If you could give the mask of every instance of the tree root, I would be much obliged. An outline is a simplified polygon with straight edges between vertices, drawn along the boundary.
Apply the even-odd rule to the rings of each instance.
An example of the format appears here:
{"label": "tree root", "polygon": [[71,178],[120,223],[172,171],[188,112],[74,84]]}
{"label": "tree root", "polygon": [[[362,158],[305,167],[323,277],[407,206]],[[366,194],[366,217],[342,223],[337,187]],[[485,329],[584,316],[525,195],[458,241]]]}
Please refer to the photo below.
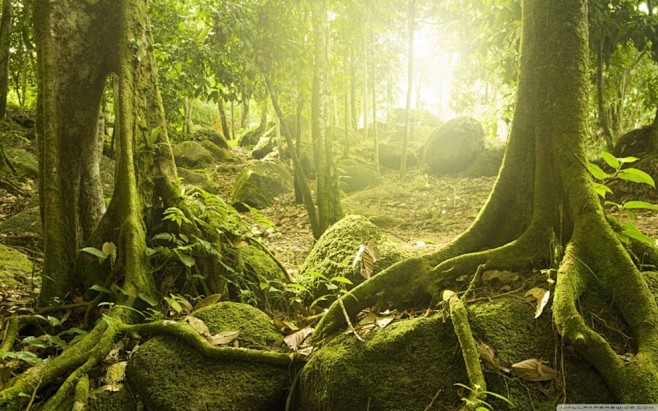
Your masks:
{"label": "tree root", "polygon": [[[86,403],[86,397],[89,389],[88,372],[100,362],[112,349],[119,338],[128,333],[144,334],[149,336],[158,335],[169,335],[186,342],[206,357],[219,360],[255,362],[288,367],[292,364],[302,362],[303,357],[295,353],[289,354],[277,352],[261,351],[244,348],[220,347],[213,345],[187,324],[167,320],[133,325],[124,323],[116,313],[104,316],[88,334],[57,357],[46,360],[11,380],[0,392],[0,409],[6,410],[23,409],[27,399],[40,388],[56,383],[63,376],[67,376],[64,381],[44,405],[43,410],[58,410],[74,389],[74,400],[76,404]],[[13,338],[18,334],[18,327],[16,331]]]}

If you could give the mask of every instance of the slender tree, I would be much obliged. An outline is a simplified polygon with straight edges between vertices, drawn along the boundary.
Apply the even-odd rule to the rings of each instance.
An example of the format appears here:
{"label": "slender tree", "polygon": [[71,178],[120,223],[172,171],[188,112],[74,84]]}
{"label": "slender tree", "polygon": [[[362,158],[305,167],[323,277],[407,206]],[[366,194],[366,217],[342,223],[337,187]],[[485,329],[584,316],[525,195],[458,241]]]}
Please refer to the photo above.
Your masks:
{"label": "slender tree", "polygon": [[[512,269],[522,273],[538,267],[555,268],[557,277],[552,310],[554,323],[564,342],[571,345],[598,370],[620,401],[626,403],[658,403],[658,307],[642,275],[607,222],[586,167],[583,143],[587,134],[587,2],[583,0],[524,0],[520,72],[514,121],[503,164],[491,195],[473,225],[445,247],[432,254],[400,262],[355,288],[343,301],[332,305],[315,330],[315,339],[322,339],[345,324],[345,311],[349,316],[381,299],[402,302],[427,300],[459,275],[474,275],[478,269]],[[620,358],[603,334],[590,328],[583,319],[587,314],[579,311],[578,300],[584,293],[597,293],[614,307],[632,331],[635,344],[634,356],[628,363]]]}
{"label": "slender tree", "polygon": [[400,174],[403,179],[405,177],[407,169],[407,158],[408,144],[411,137],[411,99],[413,94],[414,52],[415,15],[416,13],[416,0],[409,0],[408,9],[408,55],[407,88],[405,115],[405,129],[403,141],[402,154],[400,166]]}
{"label": "slender tree", "polygon": [[7,105],[7,96],[9,88],[9,70],[11,41],[12,21],[12,7],[11,0],[3,0],[2,5],[2,15],[0,19],[0,119],[5,117]]}

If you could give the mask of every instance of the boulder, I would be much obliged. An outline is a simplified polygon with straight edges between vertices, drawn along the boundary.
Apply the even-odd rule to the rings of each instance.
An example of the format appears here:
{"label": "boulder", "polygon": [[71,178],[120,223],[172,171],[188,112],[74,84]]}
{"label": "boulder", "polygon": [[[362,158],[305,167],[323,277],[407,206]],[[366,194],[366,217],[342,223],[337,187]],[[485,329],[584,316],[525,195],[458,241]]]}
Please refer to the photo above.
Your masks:
{"label": "boulder", "polygon": [[[462,356],[452,323],[439,314],[392,322],[384,328],[376,327],[365,336],[363,344],[352,335],[344,334],[336,337],[314,355],[301,372],[292,400],[292,409],[305,411],[363,409],[399,411],[460,409],[463,404],[460,397],[465,392],[454,383],[469,384]],[[561,369],[560,364],[555,364],[556,352],[560,352],[550,318],[545,314],[535,321],[533,306],[518,298],[509,297],[470,305],[469,321],[476,339],[496,349],[496,359],[514,363],[533,358],[547,361],[550,368]],[[564,350],[566,386],[559,389],[544,389],[560,383],[536,383],[508,376],[501,372],[485,372],[488,391],[504,396],[515,404],[515,409],[554,410],[561,397],[563,388],[570,403],[615,403],[615,399],[595,370],[569,350]],[[489,395],[486,401],[496,409],[510,409],[510,405]]]}
{"label": "boulder", "polygon": [[177,171],[178,175],[182,178],[184,183],[194,185],[200,185],[206,182],[206,178],[203,174],[181,167],[177,167]]}
{"label": "boulder", "polygon": [[425,146],[423,153],[423,158],[430,171],[430,172],[442,175],[447,174],[452,174],[460,172],[467,168],[477,157],[480,152],[484,149],[484,131],[481,125],[477,120],[466,117],[460,117],[449,121],[437,129],[432,135]]}
{"label": "boulder", "polygon": [[652,125],[649,125],[633,130],[620,137],[614,147],[614,155],[617,157],[627,157],[631,156],[636,157],[642,157],[648,149]]}
{"label": "boulder", "polygon": [[185,141],[178,144],[173,147],[173,152],[175,160],[177,166],[190,167],[197,167],[207,165],[213,161],[213,156],[208,150],[199,143],[194,141]]}
{"label": "boulder", "polygon": [[499,147],[488,148],[481,152],[473,162],[463,171],[462,175],[465,177],[487,177],[496,176],[502,164],[505,149],[504,145]]}
{"label": "boulder", "polygon": [[195,130],[192,134],[192,140],[201,141],[199,142],[207,141],[211,142],[220,148],[227,150],[229,149],[228,143],[226,139],[222,134],[217,131],[213,129],[204,128],[200,128]]}
{"label": "boulder", "polygon": [[336,165],[340,183],[340,188],[344,191],[348,193],[361,190],[367,187],[379,184],[380,179],[374,168],[368,163],[355,159],[341,159]]}
{"label": "boulder", "polygon": [[[354,267],[353,262],[362,245],[375,249],[378,256],[373,264],[370,276],[376,275],[387,267],[409,256],[407,252],[403,251],[400,245],[383,233],[381,229],[370,222],[368,218],[358,215],[347,215],[324,232],[318,240],[306,258],[300,270],[300,278],[308,278],[317,272],[330,279],[337,276],[345,277],[357,284],[366,280],[361,273],[361,260]],[[327,289],[319,289],[313,297],[319,297],[318,292],[325,292]]]}
{"label": "boulder", "polygon": [[266,162],[255,162],[244,168],[238,177],[233,188],[232,196],[234,205],[238,210],[246,209],[242,203],[246,204],[254,208],[261,209],[271,205],[274,199],[280,194],[292,191],[293,187],[293,180],[291,175],[287,168],[281,164]]}
{"label": "boulder", "polygon": [[[175,337],[161,336],[147,341],[131,356],[126,371],[126,378],[132,392],[138,395],[147,410],[167,411],[172,410],[258,410],[267,411],[285,408],[287,389],[294,376],[294,370],[285,367],[253,362],[211,360]],[[225,331],[239,331],[236,342],[242,347],[275,349],[283,346],[283,338],[277,331],[269,317],[259,310],[246,304],[224,302],[195,311],[192,315],[202,320],[213,334]]]}
{"label": "boulder", "polygon": [[137,410],[137,402],[130,391],[122,385],[119,387],[113,387],[110,389],[99,388],[90,392],[87,401],[87,410],[92,411],[115,411],[119,410],[124,411],[132,411]]}
{"label": "boulder", "polygon": [[28,284],[32,275],[34,264],[27,256],[19,251],[0,243],[0,284],[7,286],[16,286],[22,284]]}
{"label": "boulder", "polygon": [[223,162],[231,159],[232,157],[228,147],[223,147],[218,145],[210,140],[202,140],[200,143],[203,147],[209,151],[215,161],[219,162]]}
{"label": "boulder", "polygon": [[6,151],[7,157],[14,167],[18,175],[27,177],[33,179],[37,179],[39,171],[37,157],[33,154],[21,148],[6,147]]}
{"label": "boulder", "polygon": [[266,136],[261,137],[251,153],[251,156],[255,159],[262,159],[273,151],[275,147],[275,141],[273,137]]}
{"label": "boulder", "polygon": [[[382,166],[390,169],[399,170],[401,165],[402,155],[402,149],[400,145],[384,144],[379,144],[379,161]],[[407,167],[414,167],[419,162],[416,156],[411,150],[407,150]]]}

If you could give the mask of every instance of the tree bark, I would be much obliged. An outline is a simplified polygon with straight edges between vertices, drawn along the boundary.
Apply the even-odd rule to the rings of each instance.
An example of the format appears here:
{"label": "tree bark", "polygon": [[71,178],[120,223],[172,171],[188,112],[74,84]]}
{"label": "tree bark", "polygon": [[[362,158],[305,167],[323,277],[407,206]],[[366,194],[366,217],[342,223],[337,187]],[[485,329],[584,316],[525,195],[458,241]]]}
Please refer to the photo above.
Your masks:
{"label": "tree bark", "polygon": [[408,64],[407,89],[405,113],[405,131],[404,135],[400,167],[400,174],[401,178],[405,178],[407,170],[407,158],[408,144],[411,137],[411,101],[413,93],[413,78],[414,56],[414,44],[415,22],[416,4],[415,0],[409,0],[408,9]]}
{"label": "tree bark", "polygon": [[0,120],[5,117],[7,106],[7,96],[9,88],[9,72],[10,54],[12,23],[12,7],[11,0],[3,0],[2,7],[2,16],[0,19]]}

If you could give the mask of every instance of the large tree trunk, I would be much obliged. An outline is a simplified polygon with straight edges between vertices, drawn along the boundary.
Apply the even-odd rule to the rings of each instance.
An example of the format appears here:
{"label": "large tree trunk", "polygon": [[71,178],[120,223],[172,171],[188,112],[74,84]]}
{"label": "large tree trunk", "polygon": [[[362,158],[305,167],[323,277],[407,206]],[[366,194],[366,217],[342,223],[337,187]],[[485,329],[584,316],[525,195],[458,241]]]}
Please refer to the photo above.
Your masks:
{"label": "large tree trunk", "polygon": [[[552,309],[554,322],[565,343],[570,344],[599,371],[621,402],[642,403],[658,403],[658,307],[642,276],[608,224],[586,168],[584,146],[587,110],[587,9],[585,0],[565,0],[546,2],[542,0],[524,0],[521,61],[517,102],[512,129],[502,168],[490,197],[473,225],[449,244],[433,254],[400,262],[352,290],[352,297],[343,298],[345,311],[351,315],[381,299],[402,302],[429,301],[434,294],[461,275],[472,275],[480,270],[505,269],[528,272],[538,268],[556,269],[557,278]],[[632,331],[636,345],[633,359],[625,363],[603,335],[591,329],[578,309],[578,300],[584,293],[597,293],[612,304]],[[316,338],[323,338],[345,322],[341,304],[333,304],[316,329]]]}
{"label": "large tree trunk", "polygon": [[407,158],[408,144],[411,137],[411,101],[413,90],[413,78],[414,56],[414,44],[415,22],[415,15],[416,5],[415,0],[410,0],[408,6],[408,61],[407,84],[407,89],[405,113],[405,127],[400,168],[400,175],[403,179],[406,175],[407,167]]}
{"label": "large tree trunk", "polygon": [[329,66],[329,32],[326,14],[326,7],[325,0],[313,2],[312,17],[314,44],[314,58],[313,81],[311,108],[311,126],[315,164],[317,172],[317,195],[318,217],[321,233],[342,217],[342,211],[340,206],[337,183],[337,175],[333,159],[331,141],[329,130],[328,74]]}
{"label": "large tree trunk", "polygon": [[12,22],[12,7],[11,0],[3,0],[2,7],[2,15],[0,19],[0,119],[5,117],[7,105],[7,96],[9,88],[9,70],[11,38]]}

